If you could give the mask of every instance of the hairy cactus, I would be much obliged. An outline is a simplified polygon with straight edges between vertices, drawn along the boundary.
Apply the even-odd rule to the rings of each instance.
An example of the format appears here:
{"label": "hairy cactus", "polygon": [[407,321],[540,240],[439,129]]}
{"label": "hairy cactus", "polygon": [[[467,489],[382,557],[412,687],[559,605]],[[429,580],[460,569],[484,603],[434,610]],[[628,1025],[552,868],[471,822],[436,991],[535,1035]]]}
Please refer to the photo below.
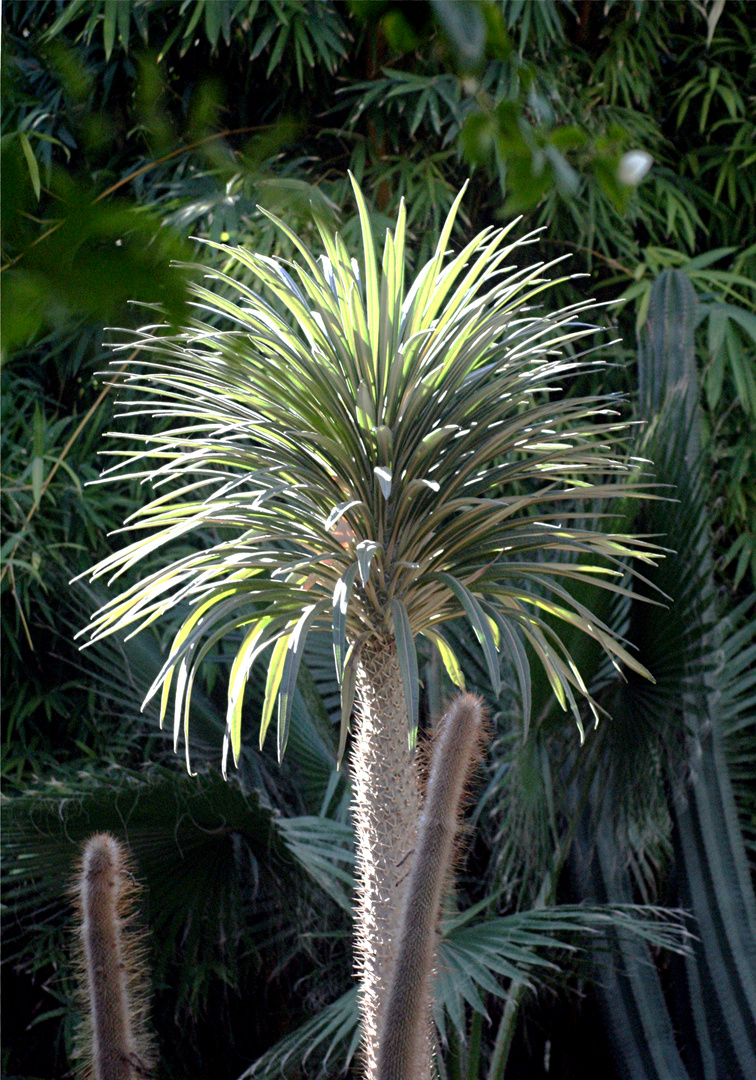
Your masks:
{"label": "hairy cactus", "polygon": [[81,1032],[82,1054],[86,1064],[86,1074],[93,1080],[139,1080],[150,1075],[149,1048],[144,1031],[144,973],[138,936],[129,927],[136,888],[123,846],[109,833],[100,833],[91,837],[85,845],[75,887],[79,926],[82,987],[87,1006],[87,1015]]}
{"label": "hairy cactus", "polygon": [[434,740],[425,800],[419,824],[417,844],[402,911],[395,964],[383,1016],[379,1042],[377,1080],[416,1080],[427,1058],[430,1021],[430,991],[437,930],[442,900],[451,870],[465,785],[472,767],[479,757],[485,734],[485,716],[481,700],[471,694],[462,694],[455,699],[440,722]]}

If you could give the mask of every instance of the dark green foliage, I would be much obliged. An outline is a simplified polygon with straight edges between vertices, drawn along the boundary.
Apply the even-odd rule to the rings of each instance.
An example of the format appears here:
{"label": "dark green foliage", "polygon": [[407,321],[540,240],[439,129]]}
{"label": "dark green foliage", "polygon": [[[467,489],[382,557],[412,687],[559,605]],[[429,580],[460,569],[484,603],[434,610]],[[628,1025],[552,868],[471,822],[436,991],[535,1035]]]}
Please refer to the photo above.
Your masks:
{"label": "dark green foliage", "polygon": [[[679,672],[691,659],[700,607],[691,560],[705,541],[714,585],[704,667],[716,675],[719,750],[702,739],[712,810],[708,840],[696,824],[708,816],[695,791],[688,801],[690,833],[701,837],[684,866],[706,894],[711,846],[731,843],[733,821],[728,782],[751,859],[756,841],[753,711],[756,555],[755,207],[753,21],[748,0],[704,5],[672,0],[572,4],[549,0],[500,0],[488,5],[217,0],[167,4],[156,0],[8,0],[3,6],[3,337],[2,480],[3,774],[11,797],[43,777],[35,807],[90,807],[101,784],[106,820],[120,829],[113,794],[162,791],[153,851],[181,870],[173,831],[218,825],[217,796],[243,838],[248,804],[282,808],[298,851],[316,853],[317,902],[298,879],[286,927],[266,923],[267,854],[261,853],[258,897],[247,879],[247,842],[220,833],[195,837],[204,858],[231,875],[219,938],[196,928],[166,966],[156,1009],[162,1044],[177,1049],[166,1072],[225,1077],[309,1017],[324,1037],[311,1063],[353,1014],[346,938],[322,938],[321,903],[337,921],[348,889],[342,830],[349,785],[333,771],[339,703],[329,636],[310,635],[295,697],[285,768],[244,747],[241,788],[216,786],[227,656],[193,690],[192,762],[201,776],[185,780],[153,713],[138,710],[168,646],[156,633],[79,657],[70,639],[102,597],[88,597],[71,610],[68,580],[113,547],[104,536],[141,503],[139,487],[83,486],[98,475],[115,396],[94,374],[107,366],[101,322],[136,325],[153,317],[123,303],[132,298],[183,304],[182,275],[166,265],[198,236],[287,256],[257,202],[306,232],[312,199],[356,253],[358,225],[345,178],[350,166],[384,225],[394,227],[399,196],[408,197],[410,239],[421,260],[432,250],[453,196],[471,171],[470,199],[452,246],[498,218],[506,201],[526,207],[521,230],[548,223],[542,257],[574,251],[570,269],[591,271],[599,299],[625,298],[617,313],[620,367],[576,391],[635,390],[635,331],[648,319],[652,285],[662,271],[681,270],[696,292],[695,356],[700,380],[707,519],[659,506],[646,525],[686,553],[664,565],[683,614],[606,609],[618,630],[652,643],[660,696],[618,699],[610,670],[597,671],[595,686],[611,709],[579,759],[558,730],[549,684],[534,671],[528,740],[517,667],[502,656],[502,694],[493,700],[478,644],[456,627],[448,632],[468,685],[489,694],[496,732],[475,819],[478,831],[459,885],[458,907],[497,896],[481,914],[553,903],[574,828],[573,779],[583,805],[603,755],[611,764],[607,803],[619,806],[629,872],[618,894],[675,903],[673,866],[682,854],[663,777],[678,791],[692,778],[691,749],[667,716],[679,699]],[[34,948],[18,959],[38,980],[10,982],[6,1010],[28,995],[28,1012],[5,1021],[20,1032],[34,1015],[54,1014],[8,1044],[3,1073],[52,1075],[53,1061],[21,1066],[23,1046],[54,1046],[60,1023],[71,1016],[66,982],[43,983],[63,959],[57,898]],[[471,1048],[465,1067],[486,1076],[494,1040],[499,1078],[510,1046],[514,1067],[540,1069],[544,1041],[522,988],[512,987],[502,1016],[493,991],[484,999],[493,1029],[456,992],[443,993],[447,1027],[483,1039],[479,1060]],[[451,688],[435,648],[420,648],[420,727]],[[642,147],[656,162],[637,190],[617,185],[617,166],[624,153]],[[678,969],[660,965],[665,988],[671,970],[692,996],[697,965],[682,960]],[[702,1009],[723,992],[703,954]],[[446,1062],[459,1076],[467,1051],[452,1033]],[[474,925],[456,972],[476,961],[480,940]],[[648,957],[621,940],[623,954],[641,959],[640,978],[651,996]],[[258,717],[264,687],[248,686],[250,727]],[[218,1059],[219,1029],[244,1043]],[[326,835],[320,812],[336,818],[333,845]],[[296,1033],[289,1071],[306,1052]],[[581,1054],[581,1040],[570,1031],[569,1053]],[[694,1054],[685,1064],[693,1076],[704,1060]],[[733,973],[723,940],[720,971]],[[563,284],[564,300],[576,300],[575,285]],[[635,1048],[644,1043],[635,1012]],[[34,855],[33,824],[24,851]]]}
{"label": "dark green foliage", "polygon": [[[642,530],[665,534],[671,554],[649,577],[671,602],[668,610],[649,615],[645,604],[630,603],[628,632],[658,680],[651,688],[632,677],[612,708],[618,726],[610,726],[604,745],[608,761],[616,761],[598,833],[594,889],[587,894],[621,903],[630,896],[628,825],[650,811],[661,790],[666,795],[680,902],[695,915],[699,941],[674,980],[672,1008],[677,1024],[670,1017],[646,947],[618,939],[622,960],[606,961],[603,968],[606,1004],[629,1077],[748,1078],[756,1068],[756,904],[726,759],[728,730],[749,730],[753,739],[753,707],[746,704],[734,725],[726,713],[747,691],[735,654],[747,664],[748,644],[756,631],[753,620],[734,643],[731,625],[718,621],[707,503],[709,495],[701,444],[698,378],[694,361],[695,296],[688,280],[676,270],[662,274],[654,285],[640,355],[640,404],[650,423],[641,448],[654,460],[657,479],[669,485],[675,504],[651,503],[642,510]],[[626,792],[624,821],[617,813],[620,794]],[[750,826],[748,804],[740,800],[744,826]],[[731,662],[721,662],[726,648]]]}

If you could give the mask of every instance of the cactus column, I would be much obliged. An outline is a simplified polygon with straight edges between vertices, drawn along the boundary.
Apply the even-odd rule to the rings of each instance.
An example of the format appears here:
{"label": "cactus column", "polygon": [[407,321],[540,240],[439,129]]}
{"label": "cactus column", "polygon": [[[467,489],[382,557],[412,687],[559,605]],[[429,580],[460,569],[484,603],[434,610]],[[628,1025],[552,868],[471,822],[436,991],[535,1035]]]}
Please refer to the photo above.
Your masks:
{"label": "cactus column", "polygon": [[456,698],[441,721],[434,742],[430,773],[408,885],[404,892],[395,959],[392,970],[388,996],[383,1007],[379,1035],[377,1080],[415,1080],[426,1075],[430,1060],[431,982],[441,904],[451,872],[464,788],[472,766],[478,758],[484,734],[484,715],[481,700],[469,694],[463,694]]}
{"label": "cactus column", "polygon": [[133,876],[128,869],[123,848],[113,836],[103,832],[92,837],[85,846],[77,886],[82,955],[88,1007],[88,1039],[87,1055],[93,1080],[135,1080],[149,1075],[145,1049],[140,1038],[141,1003],[136,988],[140,973],[139,957],[134,948],[133,934],[123,934],[133,894]]}

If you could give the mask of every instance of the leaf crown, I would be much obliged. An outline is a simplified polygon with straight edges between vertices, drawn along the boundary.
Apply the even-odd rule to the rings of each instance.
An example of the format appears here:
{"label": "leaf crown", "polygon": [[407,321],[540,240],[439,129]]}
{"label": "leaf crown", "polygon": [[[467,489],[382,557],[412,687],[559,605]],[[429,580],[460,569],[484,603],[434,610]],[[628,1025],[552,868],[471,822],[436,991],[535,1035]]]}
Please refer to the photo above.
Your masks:
{"label": "leaf crown", "polygon": [[[132,635],[183,602],[192,604],[146,701],[160,690],[163,723],[175,677],[174,738],[188,728],[192,685],[200,663],[228,633],[242,632],[229,677],[224,766],[229,745],[238,760],[245,684],[255,660],[272,645],[260,733],[261,747],[278,700],[278,753],[285,750],[292,698],[308,633],[316,626],[329,627],[342,695],[342,757],[361,643],[375,635],[396,640],[407,702],[411,743],[417,727],[416,635],[422,634],[437,647],[452,681],[463,686],[461,668],[440,626],[466,616],[485,656],[494,693],[500,686],[500,649],[509,650],[527,707],[530,686],[526,642],[544,667],[557,699],[580,720],[575,691],[596,708],[554,625],[562,621],[595,638],[611,658],[647,675],[614,632],[571,595],[560,578],[620,591],[626,558],[654,559],[653,544],[589,526],[601,513],[584,509],[609,498],[639,496],[638,469],[620,447],[628,426],[617,414],[617,396],[553,398],[555,381],[595,366],[594,350],[573,348],[596,331],[583,320],[592,300],[547,313],[535,304],[554,282],[547,276],[560,259],[517,270],[512,259],[536,234],[513,240],[512,227],[483,229],[456,254],[447,252],[464,187],[451,208],[434,254],[405,289],[406,213],[402,203],[394,232],[387,231],[379,265],[366,200],[352,177],[362,234],[363,264],[350,257],[341,237],[317,220],[324,253],[317,258],[286,224],[268,213],[300,255],[294,263],[211,242],[228,259],[223,269],[203,272],[221,288],[192,284],[198,316],[186,327],[148,326],[117,348],[139,348],[139,364],[128,363],[116,377],[129,391],[128,410],[168,422],[141,436],[102,477],[129,475],[151,482],[158,495],[128,519],[125,527],[149,533],[104,559],[89,574],[116,579],[158,549],[200,531],[208,543],[144,577],[94,614],[87,632],[92,640],[129,628]],[[260,283],[255,289],[228,272],[233,264]]]}

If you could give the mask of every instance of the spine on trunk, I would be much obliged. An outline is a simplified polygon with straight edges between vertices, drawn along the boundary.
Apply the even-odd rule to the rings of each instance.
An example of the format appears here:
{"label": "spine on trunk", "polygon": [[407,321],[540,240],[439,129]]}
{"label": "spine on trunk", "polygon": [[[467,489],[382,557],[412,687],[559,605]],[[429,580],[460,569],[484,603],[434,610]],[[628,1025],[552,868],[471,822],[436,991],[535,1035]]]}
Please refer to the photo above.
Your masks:
{"label": "spine on trunk", "polygon": [[443,896],[451,871],[465,785],[473,766],[479,758],[485,735],[485,715],[481,699],[469,694],[462,694],[455,699],[442,719],[434,739],[424,805],[419,824],[417,846],[402,911],[396,959],[379,1038],[377,1080],[414,1080],[427,1053],[430,1018],[430,991],[437,930]]}
{"label": "spine on trunk", "polygon": [[79,922],[81,973],[87,1013],[80,1036],[86,1074],[93,1080],[139,1080],[150,1075],[149,1048],[143,1029],[145,996],[142,990],[144,975],[140,938],[129,926],[136,890],[124,848],[111,834],[101,833],[90,838],[84,848],[75,888]]}

